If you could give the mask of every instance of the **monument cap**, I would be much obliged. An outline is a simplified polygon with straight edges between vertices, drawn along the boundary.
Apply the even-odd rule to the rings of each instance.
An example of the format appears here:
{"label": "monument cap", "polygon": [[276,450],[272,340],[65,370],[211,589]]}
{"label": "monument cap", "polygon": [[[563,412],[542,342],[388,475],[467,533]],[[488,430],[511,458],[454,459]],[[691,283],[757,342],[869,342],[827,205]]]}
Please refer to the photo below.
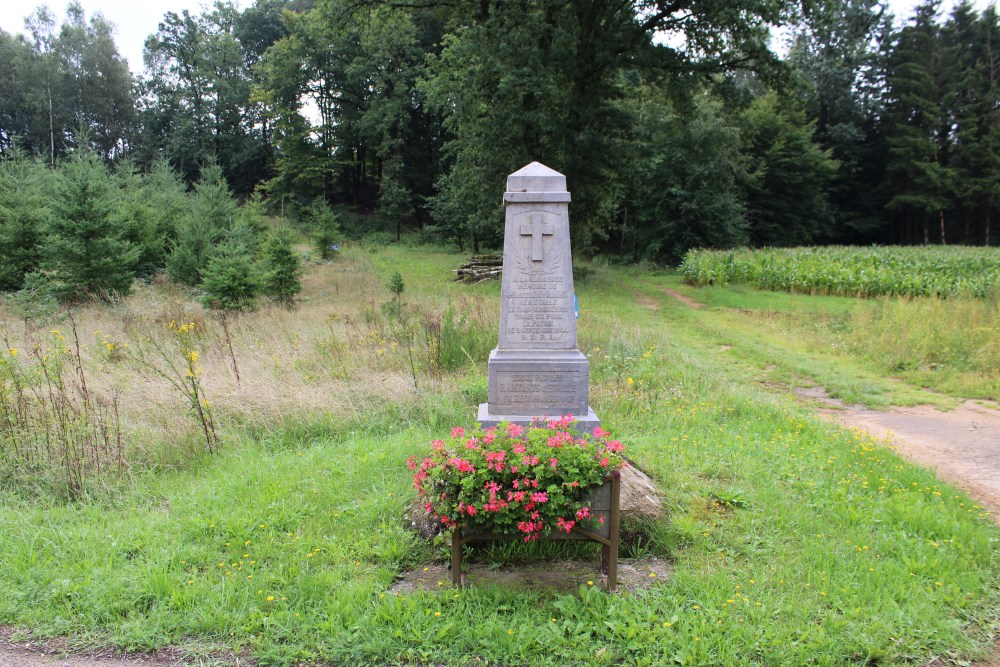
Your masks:
{"label": "monument cap", "polygon": [[509,175],[507,181],[507,192],[515,193],[526,192],[557,192],[562,193],[567,192],[566,179],[564,175],[536,161]]}

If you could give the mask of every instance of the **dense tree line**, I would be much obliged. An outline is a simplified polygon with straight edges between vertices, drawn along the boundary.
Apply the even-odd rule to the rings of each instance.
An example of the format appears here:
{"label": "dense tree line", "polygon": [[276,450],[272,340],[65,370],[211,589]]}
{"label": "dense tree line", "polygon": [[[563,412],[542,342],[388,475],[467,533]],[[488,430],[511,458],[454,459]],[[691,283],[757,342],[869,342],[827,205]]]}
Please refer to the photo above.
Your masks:
{"label": "dense tree line", "polygon": [[[936,0],[928,0],[899,27],[877,0],[741,0],[735,3],[651,0],[609,3],[592,0],[479,0],[258,0],[244,11],[222,1],[198,14],[169,12],[146,42],[144,73],[132,80],[114,46],[109,25],[72,5],[60,31],[43,9],[28,19],[29,36],[0,35],[0,59],[12,64],[0,73],[0,151],[36,154],[52,165],[85,149],[113,163],[128,158],[147,179],[170,166],[197,199],[210,187],[223,187],[266,206],[323,219],[323,204],[353,206],[435,239],[475,248],[498,245],[502,228],[501,192],[506,174],[535,159],[567,174],[574,197],[571,212],[576,249],[615,253],[628,260],[676,261],[687,248],[844,242],[996,243],[995,216],[1000,203],[999,20],[993,8],[978,13],[965,1],[944,17]],[[135,266],[163,266],[177,279],[197,284],[207,251],[223,247],[235,258],[232,224],[210,209],[204,219],[176,218],[163,238],[173,252],[145,248]],[[770,30],[784,24],[792,37],[783,59],[769,48]],[[0,219],[6,239],[32,226],[29,212],[17,220]]]}
{"label": "dense tree line", "polygon": [[28,156],[15,147],[0,157],[0,291],[16,292],[14,302],[37,308],[40,304],[77,301],[94,297],[112,299],[128,292],[136,279],[150,279],[161,270],[174,281],[201,289],[206,306],[228,310],[252,307],[260,296],[266,295],[287,303],[298,293],[299,258],[292,251],[292,239],[287,227],[266,228],[259,203],[251,201],[239,207],[218,165],[207,164],[191,191],[165,161],[156,161],[146,173],[139,173],[129,161],[120,162],[113,170],[92,150],[81,149],[51,167],[41,158]]}

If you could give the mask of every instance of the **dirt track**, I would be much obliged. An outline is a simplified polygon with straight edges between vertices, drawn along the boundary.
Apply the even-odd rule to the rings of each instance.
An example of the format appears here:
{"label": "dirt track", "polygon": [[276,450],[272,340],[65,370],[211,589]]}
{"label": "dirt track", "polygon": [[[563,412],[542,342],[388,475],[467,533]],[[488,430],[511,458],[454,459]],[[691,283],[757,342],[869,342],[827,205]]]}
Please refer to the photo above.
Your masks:
{"label": "dirt track", "polygon": [[994,521],[1000,524],[1000,405],[986,402],[966,401],[954,410],[945,412],[930,406],[918,406],[876,411],[857,406],[849,406],[827,396],[820,387],[795,391],[800,396],[816,400],[825,405],[819,411],[822,416],[849,427],[860,428],[881,439],[886,439],[905,458],[935,471],[939,477],[964,490],[990,512]]}

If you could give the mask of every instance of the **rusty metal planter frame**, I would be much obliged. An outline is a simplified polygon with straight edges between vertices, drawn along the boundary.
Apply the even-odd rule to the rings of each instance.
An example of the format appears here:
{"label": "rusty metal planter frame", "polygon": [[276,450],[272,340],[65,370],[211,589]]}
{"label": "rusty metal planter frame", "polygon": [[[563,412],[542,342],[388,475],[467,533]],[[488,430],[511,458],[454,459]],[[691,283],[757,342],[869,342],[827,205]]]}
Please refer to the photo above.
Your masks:
{"label": "rusty metal planter frame", "polygon": [[[575,527],[570,534],[554,533],[540,537],[540,539],[571,540],[587,540],[602,544],[602,571],[607,573],[607,589],[614,592],[617,587],[617,568],[620,522],[620,472],[616,470],[605,483],[593,491],[594,496],[606,488],[610,490],[610,500],[608,528],[608,535],[604,536],[592,531]],[[465,533],[459,528],[452,530],[452,555],[451,560],[452,584],[457,587],[461,586],[462,546],[473,541],[502,540],[515,540],[517,536],[488,533]]]}

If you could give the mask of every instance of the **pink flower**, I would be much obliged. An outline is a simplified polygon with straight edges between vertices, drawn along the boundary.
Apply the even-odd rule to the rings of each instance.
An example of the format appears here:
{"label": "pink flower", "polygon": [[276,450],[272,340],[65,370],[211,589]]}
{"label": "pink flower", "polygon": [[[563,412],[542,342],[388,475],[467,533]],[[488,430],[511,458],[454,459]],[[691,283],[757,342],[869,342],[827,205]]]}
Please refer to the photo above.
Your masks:
{"label": "pink flower", "polygon": [[573,520],[567,521],[560,517],[557,521],[557,525],[559,529],[564,530],[567,534],[571,532],[575,524]]}
{"label": "pink flower", "polygon": [[576,512],[576,516],[578,521],[582,521],[591,516],[589,507],[583,507]]}
{"label": "pink flower", "polygon": [[513,473],[518,473],[519,467],[516,465],[512,465],[511,468],[510,468]]}
{"label": "pink flower", "polygon": [[518,443],[513,445],[512,449],[515,454],[522,454],[526,451],[526,447],[520,443]]}
{"label": "pink flower", "polygon": [[605,451],[616,452],[622,451],[624,448],[623,444],[619,441],[612,440],[607,443],[605,447]]}
{"label": "pink flower", "polygon": [[432,446],[434,450],[441,450],[444,448],[444,444],[443,440],[436,440],[432,441]]}
{"label": "pink flower", "polygon": [[599,515],[598,516],[598,523],[602,525],[604,524],[604,518],[603,514]]}
{"label": "pink flower", "polygon": [[477,512],[476,508],[474,505],[470,505],[466,507],[466,511],[469,516],[474,516]]}
{"label": "pink flower", "polygon": [[551,457],[550,462],[551,467],[555,468],[556,467],[558,463],[558,459],[556,458],[552,458]]}
{"label": "pink flower", "polygon": [[449,460],[449,464],[454,466],[461,472],[474,472],[475,470],[474,466],[469,461],[462,459],[456,457]]}
{"label": "pink flower", "polygon": [[494,433],[490,432],[484,435],[483,439],[486,444],[489,444],[493,442],[495,438],[496,437]]}
{"label": "pink flower", "polygon": [[475,438],[470,438],[466,441],[465,445],[468,450],[478,449],[478,445]]}
{"label": "pink flower", "polygon": [[507,433],[512,437],[518,437],[524,433],[524,428],[516,424],[510,423],[507,428]]}
{"label": "pink flower", "polygon": [[569,426],[573,421],[573,414],[568,414],[563,416],[558,420],[549,420],[548,425],[549,429],[565,428]]}
{"label": "pink flower", "polygon": [[607,437],[611,433],[599,426],[594,429],[594,435],[597,437]]}
{"label": "pink flower", "polygon": [[536,492],[531,494],[531,501],[539,503],[544,503],[548,501],[547,492]]}
{"label": "pink flower", "polygon": [[610,463],[608,458],[602,458],[599,464],[603,467],[607,467]]}
{"label": "pink flower", "polygon": [[451,434],[452,438],[460,438],[464,436],[465,432],[464,428],[459,426],[460,427],[454,427]]}

